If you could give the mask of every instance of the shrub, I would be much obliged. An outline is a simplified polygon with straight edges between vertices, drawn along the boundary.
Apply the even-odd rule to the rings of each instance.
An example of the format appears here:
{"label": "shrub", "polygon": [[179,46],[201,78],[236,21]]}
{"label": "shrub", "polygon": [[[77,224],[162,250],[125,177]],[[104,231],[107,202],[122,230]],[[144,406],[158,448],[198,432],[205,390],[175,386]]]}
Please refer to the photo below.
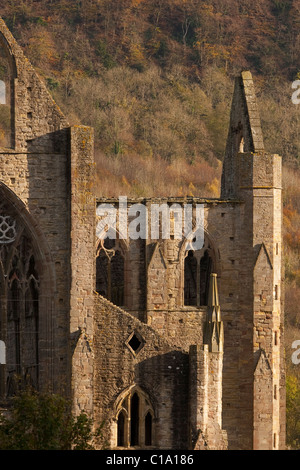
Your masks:
{"label": "shrub", "polygon": [[30,391],[23,391],[12,399],[11,407],[0,415],[0,448],[3,450],[93,450],[95,442],[101,435],[101,426],[93,433],[93,423],[91,419],[85,412],[81,412],[78,416],[73,416],[69,402],[60,395],[52,394],[43,394]]}

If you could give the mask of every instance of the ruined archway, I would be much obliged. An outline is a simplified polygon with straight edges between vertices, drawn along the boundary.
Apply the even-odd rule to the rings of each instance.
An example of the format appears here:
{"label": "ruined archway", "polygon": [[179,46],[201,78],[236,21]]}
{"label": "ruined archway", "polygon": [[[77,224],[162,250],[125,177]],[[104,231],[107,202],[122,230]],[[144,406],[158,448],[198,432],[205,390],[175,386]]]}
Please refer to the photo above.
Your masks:
{"label": "ruined archway", "polygon": [[54,351],[52,326],[53,304],[55,288],[55,277],[48,248],[43,236],[36,223],[20,199],[8,188],[0,182],[0,315],[1,319],[0,328],[0,340],[4,342],[6,351],[6,363],[0,365],[0,394],[2,399],[12,396],[17,392],[19,388],[28,385],[38,390],[41,389],[41,384],[48,389],[52,389]]}

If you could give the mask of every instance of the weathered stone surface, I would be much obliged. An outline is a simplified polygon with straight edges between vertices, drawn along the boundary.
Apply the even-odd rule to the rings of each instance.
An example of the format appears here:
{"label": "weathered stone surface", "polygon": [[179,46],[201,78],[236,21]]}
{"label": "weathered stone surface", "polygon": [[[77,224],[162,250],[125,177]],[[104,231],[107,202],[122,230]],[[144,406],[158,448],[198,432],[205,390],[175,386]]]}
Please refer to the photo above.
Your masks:
{"label": "weathered stone surface", "polygon": [[[118,209],[118,200],[96,198],[94,192],[93,130],[83,126],[70,127],[1,19],[0,21],[0,46],[5,52],[10,70],[10,94],[6,106],[11,106],[12,123],[6,140],[10,146],[0,148],[0,217],[12,217],[31,243],[23,243],[25,255],[18,253],[18,238],[5,247],[0,235],[1,341],[5,341],[7,353],[24,379],[30,377],[31,369],[38,356],[38,386],[71,396],[75,412],[88,411],[98,424],[105,420],[105,438],[112,448],[140,447],[174,449],[275,449],[284,447],[284,381],[281,253],[282,249],[281,157],[264,153],[259,117],[251,74],[244,71],[236,81],[220,199],[164,198],[128,200],[128,208],[136,203],[144,204],[150,211],[152,204],[193,205],[193,223],[197,205],[204,205],[204,247],[188,255],[187,240],[176,236],[175,217],[171,217],[170,238],[156,238],[149,233],[147,239],[121,240],[105,250],[96,237],[96,206],[104,202]],[[210,349],[205,343],[204,334],[207,317],[207,282],[211,273],[217,274],[220,309],[208,310],[224,330]],[[9,333],[19,322],[26,326],[33,314],[28,305],[38,304],[35,336],[30,339],[39,354],[30,357],[28,343],[22,331],[18,337]],[[23,293],[23,307],[12,287],[22,270],[26,279],[36,275],[38,279],[38,293]],[[107,295],[122,289],[122,305],[117,306],[96,292],[96,277],[101,275],[108,286]],[[0,393],[3,400],[9,392],[5,384],[11,366],[0,364]],[[107,255],[107,264],[96,263],[96,255],[102,251]],[[124,265],[122,280],[113,276]],[[31,254],[35,261],[35,272],[30,262]],[[19,272],[13,254],[18,254]],[[113,263],[122,258],[124,264]]]}

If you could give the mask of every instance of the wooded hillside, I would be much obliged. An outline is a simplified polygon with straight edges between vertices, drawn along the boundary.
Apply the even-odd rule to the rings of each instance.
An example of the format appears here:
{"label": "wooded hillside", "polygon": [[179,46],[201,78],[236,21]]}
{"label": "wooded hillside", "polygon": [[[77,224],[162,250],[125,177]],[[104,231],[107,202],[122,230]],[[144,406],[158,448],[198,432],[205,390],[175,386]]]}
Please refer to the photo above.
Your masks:
{"label": "wooded hillside", "polygon": [[95,127],[99,185],[99,192],[104,195],[125,193],[134,195],[171,194],[217,195],[220,167],[226,139],[233,78],[242,69],[250,69],[254,76],[260,102],[266,147],[271,151],[283,155],[285,162],[297,162],[300,154],[299,125],[299,110],[291,101],[291,84],[298,76],[300,1],[256,0],[252,2],[232,0],[43,0],[8,0],[0,8],[0,13],[35,67],[44,78],[55,98],[71,121]]}

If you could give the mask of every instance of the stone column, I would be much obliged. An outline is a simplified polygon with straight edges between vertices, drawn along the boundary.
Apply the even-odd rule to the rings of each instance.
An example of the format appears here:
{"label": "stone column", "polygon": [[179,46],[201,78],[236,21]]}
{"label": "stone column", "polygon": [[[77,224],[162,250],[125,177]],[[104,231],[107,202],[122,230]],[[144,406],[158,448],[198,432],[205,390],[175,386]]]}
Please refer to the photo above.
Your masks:
{"label": "stone column", "polygon": [[70,332],[74,340],[70,350],[71,360],[72,389],[74,404],[74,410],[79,413],[82,409],[92,414],[93,406],[93,374],[94,370],[93,357],[93,330],[94,312],[93,293],[95,285],[95,200],[93,192],[94,176],[93,145],[93,131],[89,128],[81,126],[75,126],[70,129],[71,138],[70,159],[70,182],[71,202],[70,206],[71,216],[71,261],[70,265],[71,275],[70,320]]}

